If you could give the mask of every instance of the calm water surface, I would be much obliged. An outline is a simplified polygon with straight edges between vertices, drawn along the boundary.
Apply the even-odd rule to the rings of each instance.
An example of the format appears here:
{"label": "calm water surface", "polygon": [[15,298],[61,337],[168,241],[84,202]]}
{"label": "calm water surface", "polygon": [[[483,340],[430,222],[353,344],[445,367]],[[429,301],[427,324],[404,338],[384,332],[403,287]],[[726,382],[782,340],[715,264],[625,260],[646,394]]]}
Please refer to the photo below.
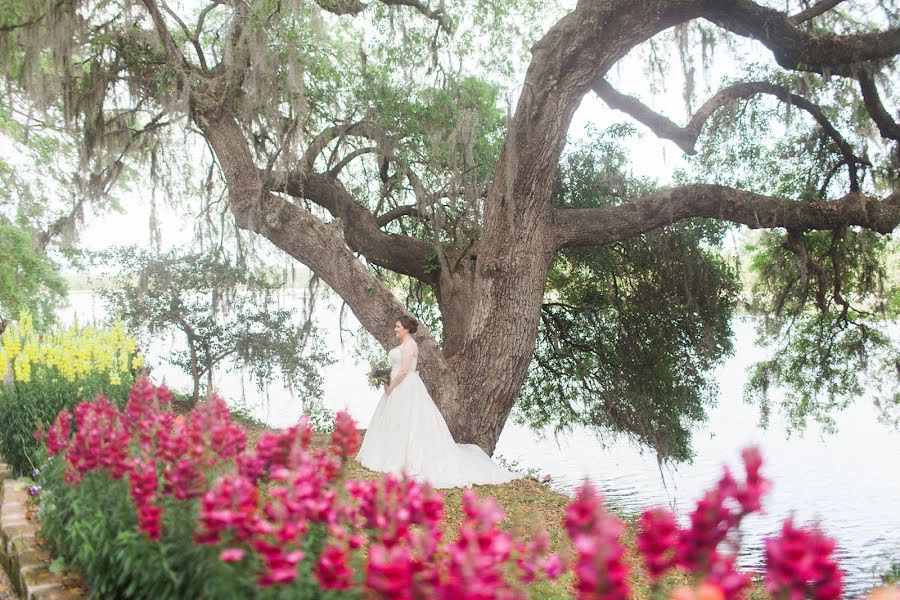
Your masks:
{"label": "calm water surface", "polygon": [[[709,412],[709,422],[694,434],[696,457],[692,464],[660,469],[654,455],[626,443],[602,444],[587,431],[579,430],[562,436],[544,435],[511,423],[504,429],[495,454],[553,478],[553,487],[568,494],[587,477],[603,490],[610,503],[632,513],[654,505],[669,505],[683,517],[706,489],[718,480],[724,463],[741,473],[740,450],[751,443],[761,447],[764,457],[764,474],[775,482],[765,502],[766,514],[748,518],[744,524],[742,568],[762,569],[762,539],[778,531],[783,520],[793,514],[798,522],[816,522],[838,540],[840,561],[846,571],[847,597],[857,597],[880,581],[879,574],[900,557],[900,433],[878,422],[871,403],[863,399],[838,416],[838,433],[830,435],[815,427],[788,437],[782,420],[774,413],[768,430],[758,427],[758,409],[743,404],[743,387],[752,363],[767,357],[765,348],[756,347],[751,322],[740,320],[735,322],[736,353],[717,370],[719,404]],[[369,422],[379,396],[366,385],[365,368],[354,363],[347,350],[341,351],[335,311],[322,312],[320,318],[338,362],[325,370],[325,402],[332,409],[347,408],[363,427]],[[244,397],[261,419],[276,427],[294,424],[302,411],[302,400],[293,396],[277,381],[260,394],[249,380],[242,385],[239,372],[221,375],[215,382],[225,397]],[[190,377],[158,359],[182,343],[180,339],[156,342],[147,352],[156,377],[165,377],[173,387],[190,389]],[[76,316],[82,323],[105,316],[102,306],[90,292],[70,294],[71,306],[60,315],[67,321]],[[773,391],[773,403],[777,405],[779,391]]]}

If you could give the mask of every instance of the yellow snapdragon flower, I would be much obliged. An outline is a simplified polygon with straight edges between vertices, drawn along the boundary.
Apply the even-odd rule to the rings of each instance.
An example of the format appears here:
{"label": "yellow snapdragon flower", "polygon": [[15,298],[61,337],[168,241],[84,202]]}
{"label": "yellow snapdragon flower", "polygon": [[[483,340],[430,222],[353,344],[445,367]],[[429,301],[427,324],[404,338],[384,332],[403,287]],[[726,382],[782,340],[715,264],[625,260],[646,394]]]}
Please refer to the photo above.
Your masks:
{"label": "yellow snapdragon flower", "polygon": [[17,322],[12,323],[0,338],[0,367],[12,362],[16,381],[29,382],[33,368],[39,366],[53,369],[71,383],[95,373],[106,373],[113,385],[121,383],[121,376],[144,365],[144,359],[136,354],[138,340],[133,336],[128,335],[122,322],[117,322],[108,328],[100,329],[92,326],[80,327],[77,322],[70,326],[41,336],[35,332],[30,314],[23,312]]}

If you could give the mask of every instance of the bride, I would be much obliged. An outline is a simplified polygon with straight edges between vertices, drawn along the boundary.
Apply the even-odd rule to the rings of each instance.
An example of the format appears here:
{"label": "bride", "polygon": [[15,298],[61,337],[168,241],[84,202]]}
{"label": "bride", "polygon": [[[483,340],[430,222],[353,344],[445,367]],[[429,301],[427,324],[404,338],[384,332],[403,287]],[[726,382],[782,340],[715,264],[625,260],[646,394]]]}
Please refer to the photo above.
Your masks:
{"label": "bride", "polygon": [[475,484],[502,484],[517,477],[501,468],[477,445],[455,443],[445,421],[430,396],[417,372],[418,347],[412,335],[417,331],[418,322],[405,314],[395,323],[395,333],[401,343],[387,353],[391,362],[391,378],[370,422],[357,458],[362,465],[373,470],[398,474],[404,473],[429,483],[436,488],[460,487]]}

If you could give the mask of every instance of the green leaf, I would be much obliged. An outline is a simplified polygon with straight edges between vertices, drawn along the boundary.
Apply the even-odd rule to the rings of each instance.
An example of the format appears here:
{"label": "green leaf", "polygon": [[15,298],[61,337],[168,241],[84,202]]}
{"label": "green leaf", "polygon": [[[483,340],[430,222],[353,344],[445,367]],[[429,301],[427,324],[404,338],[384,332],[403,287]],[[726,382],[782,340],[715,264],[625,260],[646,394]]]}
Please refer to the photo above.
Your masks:
{"label": "green leaf", "polygon": [[65,570],[65,562],[63,558],[57,556],[51,563],[49,568],[50,572],[57,575],[62,574]]}

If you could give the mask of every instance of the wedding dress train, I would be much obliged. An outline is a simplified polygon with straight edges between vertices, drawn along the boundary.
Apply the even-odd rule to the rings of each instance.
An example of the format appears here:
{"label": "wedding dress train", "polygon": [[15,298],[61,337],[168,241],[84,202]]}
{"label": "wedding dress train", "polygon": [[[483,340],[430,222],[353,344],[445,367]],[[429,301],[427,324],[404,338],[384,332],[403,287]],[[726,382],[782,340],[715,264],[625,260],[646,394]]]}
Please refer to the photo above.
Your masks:
{"label": "wedding dress train", "polygon": [[[477,445],[455,443],[445,421],[416,371],[417,352],[412,356],[405,376],[389,395],[382,396],[373,415],[356,459],[364,466],[375,471],[398,474],[404,473],[429,483],[436,488],[462,487],[474,484],[499,484],[514,480],[517,476],[500,467]],[[401,369],[401,347],[397,346],[389,352],[393,381]]]}

